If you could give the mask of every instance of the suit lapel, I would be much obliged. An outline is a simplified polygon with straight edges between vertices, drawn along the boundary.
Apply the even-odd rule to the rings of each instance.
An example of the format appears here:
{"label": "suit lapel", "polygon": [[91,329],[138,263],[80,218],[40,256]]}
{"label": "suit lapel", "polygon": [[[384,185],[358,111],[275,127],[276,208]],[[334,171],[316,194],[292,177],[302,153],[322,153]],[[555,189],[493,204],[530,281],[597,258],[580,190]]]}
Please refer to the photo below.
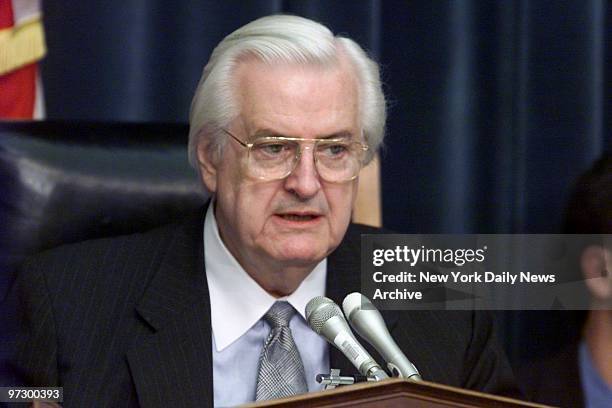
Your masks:
{"label": "suit lapel", "polygon": [[210,305],[203,258],[202,229],[204,212],[200,212],[197,217],[190,217],[169,235],[164,246],[166,253],[157,273],[146,290],[137,307],[138,314],[150,326],[129,351],[127,357],[141,406],[213,406],[211,325],[210,318]]}

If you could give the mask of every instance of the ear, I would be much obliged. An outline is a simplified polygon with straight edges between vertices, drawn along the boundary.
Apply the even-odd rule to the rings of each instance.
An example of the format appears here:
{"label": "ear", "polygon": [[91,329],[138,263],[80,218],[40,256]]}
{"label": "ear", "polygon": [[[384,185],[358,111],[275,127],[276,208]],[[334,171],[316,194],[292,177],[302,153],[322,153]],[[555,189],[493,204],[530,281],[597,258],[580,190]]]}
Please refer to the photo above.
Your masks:
{"label": "ear", "polygon": [[201,140],[198,144],[196,149],[198,165],[202,181],[210,193],[215,193],[217,184],[217,170],[218,158],[211,147],[209,139],[201,138]]}
{"label": "ear", "polygon": [[609,266],[606,261],[610,259],[610,254],[600,246],[592,245],[584,250],[581,257],[581,267],[583,275],[585,279],[585,283],[594,298],[603,300],[612,298],[612,278],[610,274]]}

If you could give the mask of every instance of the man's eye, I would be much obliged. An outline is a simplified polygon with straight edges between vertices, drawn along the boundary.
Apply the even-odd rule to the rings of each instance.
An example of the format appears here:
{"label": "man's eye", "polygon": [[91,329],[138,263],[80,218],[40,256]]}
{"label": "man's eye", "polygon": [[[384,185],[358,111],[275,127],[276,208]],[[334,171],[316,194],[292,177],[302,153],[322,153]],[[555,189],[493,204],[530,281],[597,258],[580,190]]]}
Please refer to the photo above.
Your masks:
{"label": "man's eye", "polygon": [[267,155],[280,155],[291,149],[288,145],[280,143],[264,143],[266,144],[261,144],[256,147],[258,151]]}
{"label": "man's eye", "polygon": [[348,152],[348,146],[344,144],[330,144],[332,145],[322,146],[322,153],[327,156],[332,157],[341,156]]}

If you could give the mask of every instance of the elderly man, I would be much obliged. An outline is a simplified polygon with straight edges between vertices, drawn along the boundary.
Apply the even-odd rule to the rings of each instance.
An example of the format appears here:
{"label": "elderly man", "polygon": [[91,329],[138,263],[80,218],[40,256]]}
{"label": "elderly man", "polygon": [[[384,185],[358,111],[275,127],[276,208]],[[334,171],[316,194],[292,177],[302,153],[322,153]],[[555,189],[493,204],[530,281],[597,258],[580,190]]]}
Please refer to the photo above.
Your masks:
{"label": "elderly man", "polygon": [[[386,110],[377,65],[351,40],[334,36],[326,27],[301,17],[275,16],[258,19],[232,33],[218,45],[205,69],[192,104],[189,157],[214,199],[200,213],[182,222],[142,234],[92,241],[49,251],[24,265],[14,291],[21,301],[22,346],[14,367],[29,385],[64,386],[64,406],[224,406],[320,390],[314,375],[340,367],[347,374],[355,371],[344,357],[306,326],[303,308],[312,297],[324,294],[339,303],[348,292],[359,290],[360,233],[377,233],[376,229],[349,224],[361,168],[370,161],[383,138]],[[513,386],[504,355],[494,343],[490,318],[480,313],[417,312],[384,314],[395,338],[427,380],[496,393],[512,393]]]}

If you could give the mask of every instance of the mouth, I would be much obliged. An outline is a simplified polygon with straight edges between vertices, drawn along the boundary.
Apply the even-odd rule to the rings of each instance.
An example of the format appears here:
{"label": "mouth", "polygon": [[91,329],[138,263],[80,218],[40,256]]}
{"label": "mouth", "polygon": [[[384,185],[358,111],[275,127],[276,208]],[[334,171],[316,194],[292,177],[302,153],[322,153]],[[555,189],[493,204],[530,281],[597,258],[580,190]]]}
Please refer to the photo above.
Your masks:
{"label": "mouth", "polygon": [[276,216],[284,221],[292,223],[309,223],[317,220],[323,217],[319,214],[313,213],[286,213],[282,214],[276,214]]}
{"label": "mouth", "polygon": [[280,215],[283,219],[291,221],[309,221],[317,217],[316,215],[308,215],[288,214],[283,214],[281,215]]}

